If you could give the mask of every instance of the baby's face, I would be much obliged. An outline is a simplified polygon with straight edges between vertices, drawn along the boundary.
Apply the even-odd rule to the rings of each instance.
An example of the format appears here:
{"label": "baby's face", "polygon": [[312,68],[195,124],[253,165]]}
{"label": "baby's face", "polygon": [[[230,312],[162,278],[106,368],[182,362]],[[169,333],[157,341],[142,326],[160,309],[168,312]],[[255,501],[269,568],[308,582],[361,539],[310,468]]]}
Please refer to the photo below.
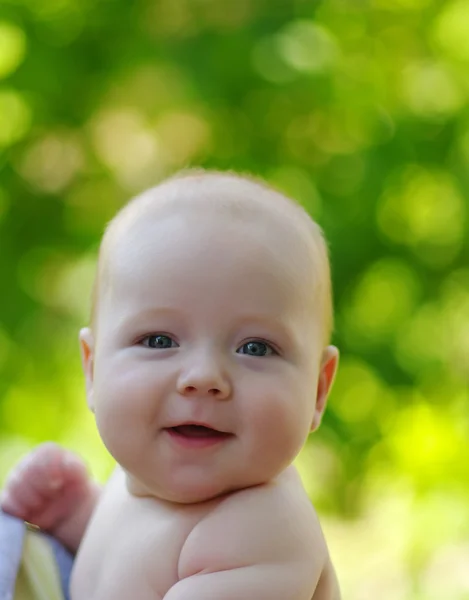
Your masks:
{"label": "baby's face", "polygon": [[92,405],[100,433],[109,451],[127,472],[130,490],[138,494],[152,494],[171,501],[193,502],[270,480],[291,463],[308,437],[316,410],[315,401],[322,350],[319,318],[314,309],[314,274],[308,261],[296,245],[295,234],[241,221],[207,215],[186,214],[182,211],[139,223],[118,246],[110,264],[110,280],[100,299],[97,333],[93,353]]}

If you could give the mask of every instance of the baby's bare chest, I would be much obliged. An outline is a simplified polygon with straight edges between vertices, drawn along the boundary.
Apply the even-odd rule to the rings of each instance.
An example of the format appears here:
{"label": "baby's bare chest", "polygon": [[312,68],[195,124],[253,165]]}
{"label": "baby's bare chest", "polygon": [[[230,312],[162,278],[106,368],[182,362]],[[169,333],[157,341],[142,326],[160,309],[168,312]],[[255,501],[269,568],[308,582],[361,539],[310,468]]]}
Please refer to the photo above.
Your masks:
{"label": "baby's bare chest", "polygon": [[181,550],[188,535],[201,517],[198,513],[187,511],[172,511],[157,505],[150,500],[140,501],[115,506],[104,501],[97,509],[77,556],[72,576],[71,600],[128,600],[134,598],[141,600],[161,600],[167,592],[178,580],[178,564]]}

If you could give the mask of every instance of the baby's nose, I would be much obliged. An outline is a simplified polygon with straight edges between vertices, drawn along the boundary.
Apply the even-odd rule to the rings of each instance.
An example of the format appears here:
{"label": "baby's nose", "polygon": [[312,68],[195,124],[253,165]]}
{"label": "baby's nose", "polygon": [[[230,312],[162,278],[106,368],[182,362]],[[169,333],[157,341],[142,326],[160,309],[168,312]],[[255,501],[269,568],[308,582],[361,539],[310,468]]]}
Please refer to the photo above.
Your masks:
{"label": "baby's nose", "polygon": [[182,395],[189,397],[197,397],[208,396],[223,399],[229,397],[231,390],[231,385],[228,376],[216,362],[211,362],[205,361],[203,364],[193,365],[188,369],[180,374],[178,381],[178,392]]}

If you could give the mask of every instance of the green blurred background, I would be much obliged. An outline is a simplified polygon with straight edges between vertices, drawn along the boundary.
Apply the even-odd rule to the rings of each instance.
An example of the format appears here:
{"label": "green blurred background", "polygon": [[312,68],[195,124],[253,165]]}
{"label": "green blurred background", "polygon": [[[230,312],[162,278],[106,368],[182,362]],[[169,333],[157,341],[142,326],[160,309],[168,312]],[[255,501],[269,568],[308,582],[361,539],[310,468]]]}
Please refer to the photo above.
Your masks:
{"label": "green blurred background", "polygon": [[469,213],[469,1],[421,0],[111,0],[0,0],[0,478],[27,449],[46,439],[57,440],[84,455],[96,476],[104,480],[112,467],[86,409],[77,342],[77,329],[86,323],[98,241],[106,223],[129,197],[183,166],[197,165],[245,171],[264,177],[301,201],[323,227],[330,242],[336,305],[335,342],[343,352],[341,366],[325,421],[297,462],[319,512],[337,568],[345,600],[461,600],[469,598],[469,392]]}

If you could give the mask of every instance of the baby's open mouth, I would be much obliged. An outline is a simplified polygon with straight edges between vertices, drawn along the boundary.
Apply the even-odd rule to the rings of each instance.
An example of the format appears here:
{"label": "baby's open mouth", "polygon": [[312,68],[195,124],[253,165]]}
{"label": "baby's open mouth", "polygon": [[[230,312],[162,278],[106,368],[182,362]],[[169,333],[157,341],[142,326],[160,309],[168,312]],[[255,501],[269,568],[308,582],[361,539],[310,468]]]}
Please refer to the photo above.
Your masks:
{"label": "baby's open mouth", "polygon": [[207,427],[202,425],[191,424],[187,424],[169,428],[170,431],[178,435],[188,438],[216,438],[227,437],[231,435],[231,434]]}

